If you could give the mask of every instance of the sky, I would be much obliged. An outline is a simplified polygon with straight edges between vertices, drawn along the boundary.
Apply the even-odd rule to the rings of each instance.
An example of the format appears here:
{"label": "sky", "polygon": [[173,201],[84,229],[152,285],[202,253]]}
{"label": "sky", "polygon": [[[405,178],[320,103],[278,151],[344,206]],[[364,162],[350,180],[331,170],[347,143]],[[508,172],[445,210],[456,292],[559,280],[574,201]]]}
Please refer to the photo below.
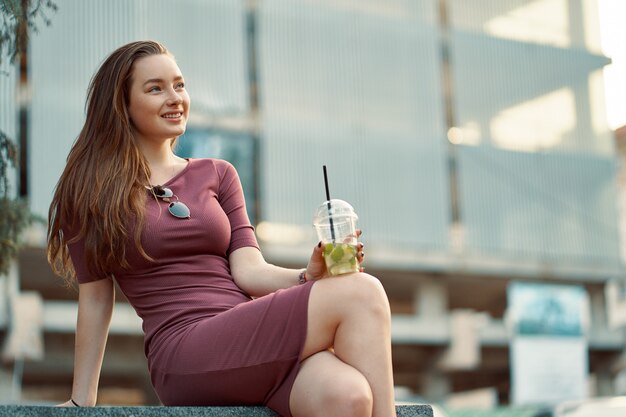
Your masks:
{"label": "sky", "polygon": [[626,125],[626,0],[599,0],[599,11],[602,49],[604,54],[612,59],[612,64],[605,68],[605,91],[608,121],[611,128],[615,129]]}

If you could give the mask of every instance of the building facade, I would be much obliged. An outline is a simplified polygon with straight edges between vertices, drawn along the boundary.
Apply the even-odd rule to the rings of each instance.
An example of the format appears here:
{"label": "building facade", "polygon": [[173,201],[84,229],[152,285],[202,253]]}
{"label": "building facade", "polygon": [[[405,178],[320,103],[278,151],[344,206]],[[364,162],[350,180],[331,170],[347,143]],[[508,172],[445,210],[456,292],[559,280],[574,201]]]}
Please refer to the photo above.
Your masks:
{"label": "building facade", "polygon": [[[29,100],[28,187],[32,211],[44,217],[66,156],[84,118],[84,99],[89,79],[105,56],[119,45],[137,39],[156,38],[174,52],[193,100],[190,123],[177,151],[181,156],[226,158],[235,164],[243,180],[249,213],[269,262],[302,267],[316,241],[311,224],[313,211],[325,198],[321,165],[328,166],[331,196],[351,202],[358,212],[367,248],[367,269],[381,278],[392,301],[395,381],[428,401],[442,401],[454,393],[484,388],[494,391],[498,403],[510,402],[509,336],[506,321],[508,284],[517,281],[583,285],[590,299],[589,366],[597,395],[614,393],[616,374],[608,364],[618,360],[624,347],[623,329],[610,329],[606,319],[605,282],[623,278],[616,203],[617,161],[613,137],[605,118],[602,69],[609,61],[600,51],[596,0],[347,0],[177,1],[96,1],[56,0],[59,9],[50,26],[32,37],[29,58]],[[56,333],[66,338],[72,331],[71,297],[49,287],[42,248],[29,248],[22,257],[21,280],[24,289],[44,289],[60,299],[44,302],[59,318],[46,334],[46,342]],[[16,107],[14,74],[2,82],[0,121],[12,132]],[[114,322],[112,342],[135,344],[137,322],[121,318]],[[49,364],[27,364],[25,384],[45,384],[39,374],[56,375]],[[108,384],[107,369],[120,380],[125,372],[108,361],[103,376]],[[67,380],[70,369],[56,369]]]}

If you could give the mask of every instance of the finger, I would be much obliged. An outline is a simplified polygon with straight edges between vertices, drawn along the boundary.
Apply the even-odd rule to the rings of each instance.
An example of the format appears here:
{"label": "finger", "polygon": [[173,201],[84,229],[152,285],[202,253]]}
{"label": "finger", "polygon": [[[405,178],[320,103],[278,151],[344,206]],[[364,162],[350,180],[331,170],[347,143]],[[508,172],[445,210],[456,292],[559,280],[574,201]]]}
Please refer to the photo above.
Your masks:
{"label": "finger", "polygon": [[362,229],[357,229],[356,232],[356,236],[359,237],[360,237],[362,233]]}
{"label": "finger", "polygon": [[326,275],[326,266],[324,260],[324,247],[321,241],[313,248],[313,251],[311,257],[307,266],[307,280],[311,280],[311,281],[319,279]]}
{"label": "finger", "polygon": [[323,245],[321,241],[314,247],[312,256],[317,257],[323,257]]}

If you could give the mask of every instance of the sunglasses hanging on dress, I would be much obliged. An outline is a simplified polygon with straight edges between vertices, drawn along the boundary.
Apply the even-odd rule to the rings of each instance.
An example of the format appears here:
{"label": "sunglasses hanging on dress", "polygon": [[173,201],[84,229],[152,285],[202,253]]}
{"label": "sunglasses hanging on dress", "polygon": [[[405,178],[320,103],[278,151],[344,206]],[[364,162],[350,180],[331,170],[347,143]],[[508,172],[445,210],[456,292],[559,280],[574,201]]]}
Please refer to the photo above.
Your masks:
{"label": "sunglasses hanging on dress", "polygon": [[[157,197],[169,203],[168,208],[169,213],[173,216],[181,219],[190,218],[190,211],[188,207],[182,202],[178,198],[173,192],[170,188],[165,187],[158,185],[150,189],[153,194]],[[175,202],[170,200],[175,199]]]}

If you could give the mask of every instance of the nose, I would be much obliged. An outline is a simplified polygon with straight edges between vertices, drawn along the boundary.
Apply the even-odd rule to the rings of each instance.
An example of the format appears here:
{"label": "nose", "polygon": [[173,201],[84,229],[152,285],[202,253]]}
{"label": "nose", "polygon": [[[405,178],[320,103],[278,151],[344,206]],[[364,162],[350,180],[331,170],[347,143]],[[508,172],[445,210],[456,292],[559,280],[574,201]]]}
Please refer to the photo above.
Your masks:
{"label": "nose", "polygon": [[183,99],[181,95],[177,92],[174,90],[172,90],[168,98],[168,99],[167,103],[170,105],[176,105],[182,103]]}

